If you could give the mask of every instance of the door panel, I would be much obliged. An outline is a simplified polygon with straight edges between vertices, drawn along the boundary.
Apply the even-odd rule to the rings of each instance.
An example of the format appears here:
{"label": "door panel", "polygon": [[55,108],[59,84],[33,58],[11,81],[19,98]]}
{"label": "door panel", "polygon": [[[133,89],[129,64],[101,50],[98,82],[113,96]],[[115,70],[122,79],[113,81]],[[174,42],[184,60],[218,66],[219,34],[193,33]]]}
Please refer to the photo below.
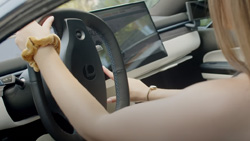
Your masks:
{"label": "door panel", "polygon": [[[233,75],[237,73],[237,69],[236,71],[228,62],[224,56],[221,50],[214,50],[216,51],[211,51],[206,54],[205,55],[203,59],[203,63],[201,66],[201,67],[203,70],[202,75],[204,79],[214,79],[229,78],[233,76]],[[234,51],[237,56],[242,60],[243,60],[243,57],[240,48],[235,48]]]}
{"label": "door panel", "polygon": [[[212,28],[208,29],[199,31],[200,36],[201,40],[200,53],[199,57],[201,58],[202,56],[202,61],[201,65],[202,73],[203,78],[207,80],[212,79],[216,79],[229,78],[233,76],[234,74],[238,73],[228,62],[221,51],[218,46],[215,38],[214,31]],[[234,50],[236,55],[242,60],[243,60],[243,57],[240,48],[235,48]]]}

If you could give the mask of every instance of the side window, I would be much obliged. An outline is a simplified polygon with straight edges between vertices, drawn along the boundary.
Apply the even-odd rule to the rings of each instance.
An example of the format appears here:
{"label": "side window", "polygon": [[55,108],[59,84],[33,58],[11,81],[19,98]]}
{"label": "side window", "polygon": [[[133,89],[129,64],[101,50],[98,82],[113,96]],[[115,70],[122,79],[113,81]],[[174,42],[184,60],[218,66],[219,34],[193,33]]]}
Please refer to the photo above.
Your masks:
{"label": "side window", "polygon": [[212,20],[210,18],[208,3],[208,1],[206,0],[198,0],[196,1],[192,1],[186,2],[187,13],[188,15],[189,21],[193,23],[194,24],[188,24],[195,28],[209,28],[211,26],[212,22]]}
{"label": "side window", "polygon": [[[205,17],[205,18],[200,20],[200,28],[208,28],[212,26],[212,21],[210,17],[211,16],[209,16]],[[200,1],[205,1],[206,3],[206,9],[208,9],[208,10],[205,10],[209,12],[209,7],[208,6],[207,0],[197,0]]]}
{"label": "side window", "polygon": [[198,27],[203,28],[210,28],[212,26],[212,22],[211,18],[206,18],[201,20],[200,21],[200,26]]}

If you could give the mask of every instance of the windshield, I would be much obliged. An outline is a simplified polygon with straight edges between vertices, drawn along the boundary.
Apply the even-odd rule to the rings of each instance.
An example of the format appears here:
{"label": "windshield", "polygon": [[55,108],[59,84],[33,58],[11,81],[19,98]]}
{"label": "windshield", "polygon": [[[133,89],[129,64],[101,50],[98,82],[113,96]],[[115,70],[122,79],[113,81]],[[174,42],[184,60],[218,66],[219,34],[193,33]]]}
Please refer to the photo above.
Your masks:
{"label": "windshield", "polygon": [[17,0],[19,1],[13,0],[0,0],[0,8],[1,10],[0,15],[0,19],[2,18],[9,13],[14,9],[18,7],[27,1],[25,0]]}
{"label": "windshield", "polygon": [[99,9],[103,9],[104,8],[113,6],[122,4],[136,2],[141,1],[145,1],[146,4],[149,9],[159,2],[159,0],[73,0],[59,7],[60,8],[72,8],[85,11],[91,11]]}
{"label": "windshield", "polygon": [[0,10],[1,8],[0,17],[0,42],[4,41],[6,39],[12,34],[14,33],[25,25],[44,14],[51,10],[68,1],[69,0],[0,0]]}

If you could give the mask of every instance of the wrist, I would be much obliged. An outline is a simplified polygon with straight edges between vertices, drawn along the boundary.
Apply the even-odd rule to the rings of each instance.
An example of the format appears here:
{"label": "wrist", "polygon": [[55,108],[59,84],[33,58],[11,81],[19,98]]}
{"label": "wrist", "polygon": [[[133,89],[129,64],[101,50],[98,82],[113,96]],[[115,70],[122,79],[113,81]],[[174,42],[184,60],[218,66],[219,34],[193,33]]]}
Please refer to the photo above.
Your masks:
{"label": "wrist", "polygon": [[[36,54],[39,52],[41,52],[41,50],[51,50],[51,47],[53,47],[55,51],[59,54],[60,52],[60,40],[58,36],[54,34],[52,34],[48,36],[40,39],[39,37],[39,39],[35,37],[28,37],[26,45],[26,48],[23,50],[21,55],[24,60],[28,62],[31,67],[33,67],[34,71],[38,72],[39,70],[39,68],[35,59],[36,58],[38,57],[35,56],[40,56]],[[36,59],[38,60],[40,59]]]}
{"label": "wrist", "polygon": [[55,51],[54,47],[51,45],[48,46],[44,47],[38,49],[36,54],[34,55],[34,59],[35,61],[40,60],[38,59],[43,57],[43,60],[45,56],[46,57],[50,54]]}
{"label": "wrist", "polygon": [[57,53],[53,46],[50,45],[50,46],[43,47],[38,49],[37,53],[35,54],[34,59],[37,64],[39,64],[44,61],[46,62],[47,58],[48,60],[52,54],[57,54]]}

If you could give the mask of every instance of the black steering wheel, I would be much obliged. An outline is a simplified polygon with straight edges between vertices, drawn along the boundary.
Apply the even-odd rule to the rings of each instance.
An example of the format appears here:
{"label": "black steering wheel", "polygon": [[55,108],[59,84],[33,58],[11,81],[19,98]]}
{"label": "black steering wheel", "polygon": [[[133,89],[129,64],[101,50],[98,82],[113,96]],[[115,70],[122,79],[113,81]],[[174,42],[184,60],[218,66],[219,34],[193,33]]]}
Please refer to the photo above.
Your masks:
{"label": "black steering wheel", "polygon": [[[110,58],[115,84],[117,100],[116,107],[117,110],[129,105],[129,92],[126,72],[118,44],[111,29],[99,18],[92,14],[80,11],[72,10],[58,10],[50,13],[41,20],[42,23],[48,16],[53,15],[55,18],[53,25],[54,32],[60,37],[62,46],[61,49],[60,57],[71,72],[78,80],[105,108],[106,106],[106,95],[105,76],[102,69],[102,65],[96,48],[98,46],[102,48],[105,48]],[[55,118],[55,115],[58,115],[67,121],[66,117],[62,113],[60,109],[56,106],[55,102],[50,102],[54,101],[47,87],[41,77],[40,73],[35,73],[32,68],[28,67],[29,73],[31,89],[32,89],[33,99],[37,110],[45,127],[55,140],[66,141],[84,140],[75,130],[67,131],[67,127],[61,126]],[[95,40],[98,39],[98,45]],[[95,39],[91,38],[96,35]]]}

